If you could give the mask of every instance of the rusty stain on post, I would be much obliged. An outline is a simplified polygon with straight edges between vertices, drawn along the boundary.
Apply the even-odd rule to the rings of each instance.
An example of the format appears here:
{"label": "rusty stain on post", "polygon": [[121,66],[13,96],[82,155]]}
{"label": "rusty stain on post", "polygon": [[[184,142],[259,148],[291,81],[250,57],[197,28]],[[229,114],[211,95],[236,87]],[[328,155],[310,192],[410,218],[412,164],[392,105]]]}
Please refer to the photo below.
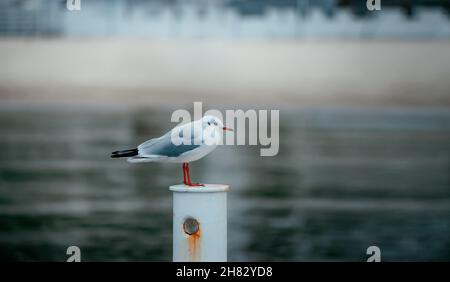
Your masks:
{"label": "rusty stain on post", "polygon": [[201,233],[200,229],[195,233],[191,234],[187,234],[188,251],[191,259],[191,261],[201,261]]}
{"label": "rusty stain on post", "polygon": [[183,224],[182,228],[187,237],[188,250],[191,261],[200,261],[201,259],[201,237],[200,224],[195,218],[189,217],[187,218],[186,218]]}

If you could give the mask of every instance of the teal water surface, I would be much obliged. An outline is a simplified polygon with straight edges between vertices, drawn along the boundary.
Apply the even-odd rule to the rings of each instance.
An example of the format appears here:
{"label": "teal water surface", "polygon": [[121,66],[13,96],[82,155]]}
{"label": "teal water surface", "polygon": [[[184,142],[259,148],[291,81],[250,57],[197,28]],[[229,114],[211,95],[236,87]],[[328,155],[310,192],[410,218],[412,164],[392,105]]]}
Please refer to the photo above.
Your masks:
{"label": "teal water surface", "polygon": [[[303,108],[280,110],[280,151],[276,157],[260,157],[258,146],[223,146],[191,166],[193,180],[209,183],[226,183],[232,186],[229,196],[228,247],[230,261],[274,261],[339,260],[366,261],[366,248],[374,244],[381,249],[382,261],[450,260],[450,111],[446,109],[364,108]],[[174,164],[150,164],[134,165],[108,158],[111,151],[134,146],[151,137],[158,136],[174,125],[170,123],[171,110],[151,109],[109,109],[30,106],[26,107],[0,107],[0,260],[15,261],[66,261],[66,248],[75,245],[80,247],[83,261],[171,261],[171,196],[168,190],[169,185],[181,182],[181,166]]]}

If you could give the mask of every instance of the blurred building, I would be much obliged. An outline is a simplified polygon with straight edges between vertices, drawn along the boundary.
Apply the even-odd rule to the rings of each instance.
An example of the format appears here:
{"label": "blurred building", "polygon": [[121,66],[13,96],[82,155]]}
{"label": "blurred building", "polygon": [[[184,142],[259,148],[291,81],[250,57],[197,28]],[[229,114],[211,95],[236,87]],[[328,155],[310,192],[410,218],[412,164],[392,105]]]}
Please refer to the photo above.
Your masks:
{"label": "blurred building", "polygon": [[424,0],[382,0],[382,11],[367,11],[366,1],[344,0],[223,0],[154,0],[150,1],[138,0],[81,0],[81,11],[68,11],[65,0],[8,0],[0,2],[0,36],[54,36],[77,37],[127,37],[150,38],[247,38],[251,39],[345,37],[403,37],[450,38],[450,24],[449,19],[450,1]]}

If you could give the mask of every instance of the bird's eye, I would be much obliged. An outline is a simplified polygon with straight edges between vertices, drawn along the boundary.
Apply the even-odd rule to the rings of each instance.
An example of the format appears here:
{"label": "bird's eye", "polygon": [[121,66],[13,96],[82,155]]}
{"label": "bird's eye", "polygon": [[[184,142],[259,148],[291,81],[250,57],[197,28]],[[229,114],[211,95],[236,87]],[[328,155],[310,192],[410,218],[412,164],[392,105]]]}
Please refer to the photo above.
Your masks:
{"label": "bird's eye", "polygon": [[218,125],[217,122],[214,122],[214,125],[217,126]]}
{"label": "bird's eye", "polygon": [[208,121],[208,125],[211,125],[210,121],[209,123]]}

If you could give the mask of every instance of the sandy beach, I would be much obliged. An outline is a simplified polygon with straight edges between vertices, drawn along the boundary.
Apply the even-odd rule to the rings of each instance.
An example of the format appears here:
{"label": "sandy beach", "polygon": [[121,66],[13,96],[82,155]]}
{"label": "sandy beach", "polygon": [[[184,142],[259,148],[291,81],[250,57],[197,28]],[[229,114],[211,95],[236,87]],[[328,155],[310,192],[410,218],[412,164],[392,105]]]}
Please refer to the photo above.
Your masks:
{"label": "sandy beach", "polygon": [[259,41],[163,41],[88,39],[0,39],[0,102],[5,103],[9,102],[46,103],[137,105],[157,106],[170,104],[179,105],[192,104],[192,101],[202,101],[207,104],[248,105],[262,106],[269,105],[349,105],[450,106],[450,41]]}

